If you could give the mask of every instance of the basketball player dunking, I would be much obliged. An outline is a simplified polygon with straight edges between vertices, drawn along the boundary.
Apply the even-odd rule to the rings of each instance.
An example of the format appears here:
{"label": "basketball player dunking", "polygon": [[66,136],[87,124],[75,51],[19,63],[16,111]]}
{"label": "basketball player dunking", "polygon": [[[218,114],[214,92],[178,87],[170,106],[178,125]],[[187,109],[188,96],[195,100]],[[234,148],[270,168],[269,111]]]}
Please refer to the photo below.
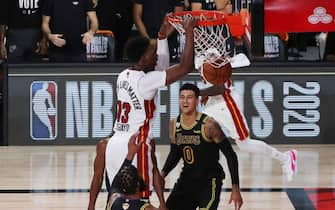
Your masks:
{"label": "basketball player dunking", "polygon": [[[244,116],[241,101],[238,94],[233,87],[231,78],[219,78],[218,75],[226,76],[230,74],[222,74],[215,71],[210,71],[217,74],[213,75],[205,69],[201,69],[202,74],[212,78],[215,80],[209,81],[204,78],[207,83],[215,84],[221,81],[225,81],[219,92],[215,91],[206,92],[202,91],[201,95],[211,95],[211,96],[205,106],[203,112],[214,118],[225,130],[227,135],[236,140],[236,143],[241,151],[249,152],[269,156],[278,160],[281,162],[283,171],[287,175],[287,180],[291,181],[296,173],[297,171],[297,150],[291,150],[284,153],[281,152],[262,141],[256,140],[250,138],[249,130]],[[223,59],[228,59],[225,54],[232,56],[234,51],[233,49],[234,41],[230,36],[230,31],[226,29],[222,35],[219,33],[214,33],[209,36],[217,39],[209,43],[208,44],[208,49],[211,53],[220,52],[219,55],[223,56]],[[231,8],[230,2],[225,0],[211,1],[209,4],[201,0],[194,0],[192,3],[192,10],[222,10],[224,5],[228,6],[230,4],[227,8]],[[204,60],[200,56],[196,55],[198,60]],[[218,49],[218,46],[222,46],[222,49]],[[204,63],[200,63],[202,68]],[[235,63],[235,67],[240,65]],[[215,86],[212,90],[217,89]],[[234,56],[230,60],[234,60]],[[224,65],[221,69],[225,69]]]}
{"label": "basketball player dunking", "polygon": [[[152,177],[155,183],[161,183],[155,179],[160,178],[156,164],[151,161],[151,144],[152,136],[151,131],[155,108],[155,104],[158,88],[166,86],[178,80],[194,69],[193,29],[197,22],[194,18],[189,18],[183,22],[186,33],[186,42],[184,52],[180,63],[174,66],[168,67],[169,52],[166,37],[167,30],[169,30],[167,21],[164,22],[159,33],[159,38],[156,43],[152,42],[147,38],[143,37],[138,37],[129,41],[126,46],[126,53],[129,61],[134,63],[134,65],[126,69],[119,74],[117,81],[117,114],[114,129],[114,134],[107,144],[105,165],[109,180],[113,180],[123,161],[123,157],[127,154],[127,146],[128,140],[133,133],[139,131],[138,142],[145,141],[139,150],[138,154],[133,163],[138,169],[147,186],[146,190],[141,192],[141,197],[148,200],[152,186]],[[162,189],[158,189],[154,186],[159,198],[160,204],[165,206]]]}
{"label": "basketball player dunking", "polygon": [[[243,111],[243,105],[241,102],[240,96],[233,86],[231,77],[223,82],[223,85],[212,86],[206,89],[201,90],[200,95],[205,97],[205,104],[203,112],[217,120],[223,128],[226,134],[233,139],[234,139],[241,151],[259,154],[262,155],[269,156],[280,161],[283,172],[286,176],[288,181],[292,180],[297,171],[297,151],[293,149],[284,153],[279,151],[275,148],[267,144],[263,141],[252,139],[251,140],[249,130]],[[204,83],[211,85],[211,83],[203,76]],[[201,65],[201,72],[205,72],[204,65]],[[225,65],[231,67],[229,63]]]}

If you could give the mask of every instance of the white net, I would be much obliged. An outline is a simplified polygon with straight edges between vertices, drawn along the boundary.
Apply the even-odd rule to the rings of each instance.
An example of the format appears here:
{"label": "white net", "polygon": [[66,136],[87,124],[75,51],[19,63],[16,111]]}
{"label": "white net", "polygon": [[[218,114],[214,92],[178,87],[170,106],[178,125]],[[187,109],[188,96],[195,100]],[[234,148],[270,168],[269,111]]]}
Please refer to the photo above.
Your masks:
{"label": "white net", "polygon": [[[229,62],[229,56],[230,52],[229,45],[227,48],[227,41],[230,37],[230,33],[229,28],[227,24],[220,24],[216,25],[199,25],[194,28],[194,43],[195,55],[198,63],[204,63],[206,62],[211,64],[215,68],[219,68],[223,66]],[[169,21],[171,25],[173,25],[179,33],[182,40],[185,33],[185,31],[181,22],[187,18],[193,17],[192,13],[186,13],[186,15],[178,16],[180,15],[173,15],[173,21]],[[195,18],[198,18],[202,21],[211,20],[217,19],[214,12],[212,17],[207,17],[201,14]]]}

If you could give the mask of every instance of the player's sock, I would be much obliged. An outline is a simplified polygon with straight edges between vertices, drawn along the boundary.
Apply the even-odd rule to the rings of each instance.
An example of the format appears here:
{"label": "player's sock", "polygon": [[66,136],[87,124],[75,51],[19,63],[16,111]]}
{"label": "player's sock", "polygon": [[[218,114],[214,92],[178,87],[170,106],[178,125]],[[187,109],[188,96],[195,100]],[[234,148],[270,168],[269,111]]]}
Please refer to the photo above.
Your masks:
{"label": "player's sock", "polygon": [[275,148],[269,145],[262,141],[259,140],[249,139],[250,138],[243,140],[242,141],[238,140],[236,142],[241,151],[253,153],[262,155],[269,156],[280,161],[282,163],[283,163],[288,160],[289,157],[284,153],[279,151]]}

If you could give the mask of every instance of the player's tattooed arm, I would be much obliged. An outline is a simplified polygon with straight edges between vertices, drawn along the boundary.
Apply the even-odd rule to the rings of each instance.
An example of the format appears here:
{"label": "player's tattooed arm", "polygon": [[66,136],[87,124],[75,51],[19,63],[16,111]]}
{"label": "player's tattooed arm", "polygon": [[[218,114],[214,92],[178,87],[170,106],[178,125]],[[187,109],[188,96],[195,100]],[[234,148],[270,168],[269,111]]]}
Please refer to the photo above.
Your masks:
{"label": "player's tattooed arm", "polygon": [[237,156],[231,145],[229,141],[224,134],[220,126],[213,118],[209,118],[206,122],[205,127],[206,136],[212,139],[218,146],[223,154],[225,155],[227,162],[232,181],[232,191],[229,203],[234,202],[235,208],[236,209],[240,209],[243,203],[243,200],[241,194],[240,195],[239,182],[238,161]]}
{"label": "player's tattooed arm", "polygon": [[212,118],[210,117],[206,120],[205,125],[205,135],[211,140],[218,144],[224,141],[228,141],[228,140],[222,130],[219,124]]}
{"label": "player's tattooed arm", "polygon": [[219,95],[223,93],[225,89],[224,85],[213,85],[213,86],[206,88],[200,90],[200,96],[212,96]]}
{"label": "player's tattooed arm", "polygon": [[231,176],[233,185],[239,185],[239,184],[238,161],[237,156],[231,145],[231,144],[223,132],[220,126],[213,118],[209,118],[206,122],[205,127],[206,136],[212,140],[217,144],[221,151],[225,156],[227,160],[228,166]]}

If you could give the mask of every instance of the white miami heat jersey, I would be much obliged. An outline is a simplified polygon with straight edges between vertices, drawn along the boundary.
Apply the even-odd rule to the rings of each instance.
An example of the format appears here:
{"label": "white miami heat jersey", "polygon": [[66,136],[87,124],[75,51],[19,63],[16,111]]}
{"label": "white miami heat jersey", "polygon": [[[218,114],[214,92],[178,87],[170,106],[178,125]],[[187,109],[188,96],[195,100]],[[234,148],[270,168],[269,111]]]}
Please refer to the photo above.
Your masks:
{"label": "white miami heat jersey", "polygon": [[158,88],[165,86],[166,80],[166,72],[169,62],[169,58],[167,40],[164,40],[158,40],[157,53],[157,64],[154,71],[146,73],[139,71],[127,69],[120,73],[117,80],[117,87],[116,92],[118,101],[117,102],[117,114],[114,126],[114,133],[107,145],[105,159],[105,164],[108,177],[111,183],[119,169],[128,151],[127,145],[130,137],[133,133],[139,131],[138,138],[138,142],[146,142],[140,146],[138,154],[135,157],[133,163],[138,169],[141,176],[148,187],[145,191],[141,192],[141,198],[148,198],[152,189],[152,176],[153,178],[152,170],[153,166],[151,156],[151,148],[150,139],[153,137],[151,133],[155,108],[155,103]]}
{"label": "white miami heat jersey", "polygon": [[114,126],[114,132],[117,133],[119,132],[134,133],[140,129],[144,129],[147,137],[151,137],[150,131],[152,120],[151,120],[154,116],[156,95],[157,95],[158,88],[165,86],[166,71],[154,71],[147,73],[140,71],[127,69],[119,74],[117,81],[117,89],[116,89],[118,101],[117,102],[117,111],[116,120]]}

